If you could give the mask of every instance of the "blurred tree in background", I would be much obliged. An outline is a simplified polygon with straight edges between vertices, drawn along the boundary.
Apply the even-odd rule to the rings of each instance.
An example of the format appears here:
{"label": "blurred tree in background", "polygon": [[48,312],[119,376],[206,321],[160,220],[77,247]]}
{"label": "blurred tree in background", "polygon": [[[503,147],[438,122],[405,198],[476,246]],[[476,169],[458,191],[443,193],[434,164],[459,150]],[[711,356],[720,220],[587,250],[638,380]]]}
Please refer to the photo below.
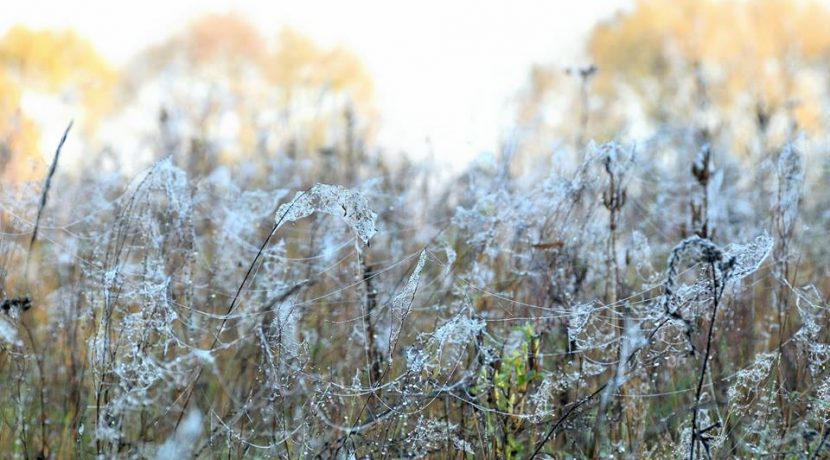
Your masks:
{"label": "blurred tree in background", "polygon": [[[47,163],[40,155],[54,146],[40,146],[40,128],[27,109],[27,99],[36,103],[47,97],[54,97],[71,107],[77,123],[85,130],[85,142],[98,141],[94,133],[105,116],[110,125],[104,131],[110,131],[120,144],[124,136],[112,128],[118,124],[140,131],[145,140],[140,147],[150,160],[172,154],[176,162],[195,174],[206,173],[219,162],[262,161],[280,150],[293,157],[300,152],[330,156],[345,154],[355,163],[363,151],[362,144],[371,139],[376,116],[371,78],[357,56],[342,48],[322,48],[296,30],[284,29],[270,42],[247,19],[237,14],[213,14],[197,19],[181,32],[137,55],[119,76],[90,44],[72,31],[35,31],[20,27],[12,28],[0,42],[0,167],[6,180],[24,180],[41,176]],[[128,150],[124,145],[104,145],[99,140],[97,149]]]}
{"label": "blurred tree in background", "polygon": [[[536,147],[549,143],[551,138],[580,139],[587,137],[602,140],[628,135],[644,138],[660,130],[685,135],[692,129],[695,140],[715,140],[744,157],[762,154],[790,139],[798,131],[812,135],[825,134],[830,82],[826,71],[830,62],[830,13],[824,5],[810,0],[721,1],[711,0],[682,0],[678,1],[638,0],[633,9],[596,26],[591,33],[586,48],[588,59],[598,67],[597,73],[564,72],[559,68],[538,66],[532,70],[518,115],[520,124],[535,135]],[[585,127],[574,115],[586,112],[589,121]],[[580,87],[585,87],[585,95],[581,95]]]}
{"label": "blurred tree in background", "polygon": [[96,51],[91,43],[72,31],[35,31],[20,26],[10,29],[0,40],[0,177],[4,180],[23,180],[40,175],[46,164],[41,157],[38,125],[22,110],[27,98],[36,101],[39,96],[57,96],[64,104],[79,105],[85,107],[83,125],[91,131],[111,107],[112,93],[117,80],[117,74]]}
{"label": "blurred tree in background", "polygon": [[183,163],[192,173],[205,173],[218,161],[224,162],[262,159],[280,150],[293,156],[299,151],[310,153],[345,151],[344,139],[367,139],[373,116],[371,78],[358,58],[342,48],[323,49],[297,31],[286,29],[279,33],[272,46],[248,20],[237,14],[208,15],[193,23],[183,32],[141,54],[131,65],[120,94],[127,100],[141,98],[142,105],[160,108],[159,120],[165,144],[156,151],[158,155],[174,154],[174,158],[188,158]]}

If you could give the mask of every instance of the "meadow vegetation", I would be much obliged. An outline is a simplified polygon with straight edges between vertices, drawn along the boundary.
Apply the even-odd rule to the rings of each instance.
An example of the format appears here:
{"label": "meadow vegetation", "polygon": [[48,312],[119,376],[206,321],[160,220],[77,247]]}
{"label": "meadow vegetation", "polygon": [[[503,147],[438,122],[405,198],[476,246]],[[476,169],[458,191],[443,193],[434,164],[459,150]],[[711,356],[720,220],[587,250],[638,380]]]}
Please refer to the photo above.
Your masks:
{"label": "meadow vegetation", "polygon": [[[185,108],[168,107],[148,139],[158,155],[138,172],[87,165],[75,171],[62,170],[61,151],[88,133],[70,128],[50,164],[20,181],[3,174],[0,209],[0,451],[17,458],[554,458],[828,458],[830,451],[830,311],[828,307],[830,168],[825,132],[826,100],[805,112],[754,87],[754,99],[718,99],[716,95],[746,83],[714,78],[707,67],[667,44],[647,76],[666,68],[680,91],[665,95],[628,121],[655,127],[635,140],[614,108],[614,62],[556,75],[573,86],[553,85],[546,68],[533,70],[517,120],[517,135],[493,155],[483,155],[448,181],[431,161],[391,160],[389,154],[369,148],[371,134],[353,105],[336,103],[327,137],[316,136],[321,118],[276,140],[253,136],[229,145],[191,100]],[[565,120],[553,125],[542,102],[554,87],[566,94]],[[633,22],[634,13],[598,28],[591,46]],[[640,10],[654,17],[654,2],[643,1]],[[805,62],[826,59],[810,48]]]}

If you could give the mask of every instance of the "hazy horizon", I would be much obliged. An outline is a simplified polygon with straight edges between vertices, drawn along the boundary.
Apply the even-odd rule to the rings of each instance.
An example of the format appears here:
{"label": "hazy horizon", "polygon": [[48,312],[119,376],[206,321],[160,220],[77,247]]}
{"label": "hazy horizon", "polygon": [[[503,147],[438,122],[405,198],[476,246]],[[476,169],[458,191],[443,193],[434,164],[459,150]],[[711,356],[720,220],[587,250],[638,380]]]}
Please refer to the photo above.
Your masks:
{"label": "hazy horizon", "polygon": [[[91,41],[98,51],[115,66],[124,65],[137,53],[182,31],[190,22],[208,13],[238,12],[253,22],[267,39],[274,39],[281,28],[290,26],[323,46],[342,46],[355,53],[368,68],[375,87],[374,100],[380,112],[376,144],[392,155],[402,151],[418,159],[432,154],[457,169],[481,153],[496,152],[500,142],[508,136],[515,117],[514,100],[526,81],[533,64],[572,66],[585,64],[582,42],[592,26],[630,4],[629,0],[587,0],[578,5],[530,0],[515,2],[445,2],[433,1],[404,4],[367,1],[333,3],[324,1],[267,3],[224,0],[197,1],[193,0],[154,1],[124,5],[98,0],[76,4],[35,1],[16,4],[7,15],[0,17],[0,35],[16,24],[38,29],[70,28]],[[58,133],[66,120],[43,120],[44,135]]]}

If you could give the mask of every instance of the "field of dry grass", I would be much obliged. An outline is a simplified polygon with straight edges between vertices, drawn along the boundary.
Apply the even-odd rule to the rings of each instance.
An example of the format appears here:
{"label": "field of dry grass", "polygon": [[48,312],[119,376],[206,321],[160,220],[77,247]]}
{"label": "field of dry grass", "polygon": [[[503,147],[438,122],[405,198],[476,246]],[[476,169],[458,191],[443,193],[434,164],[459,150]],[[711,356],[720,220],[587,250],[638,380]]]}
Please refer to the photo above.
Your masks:
{"label": "field of dry grass", "polygon": [[642,145],[608,144],[558,151],[549,166],[520,177],[510,171],[509,157],[481,159],[451,182],[434,182],[429,162],[390,168],[371,156],[347,167],[320,168],[325,158],[302,160],[281,157],[254,179],[242,180],[238,169],[218,165],[207,175],[190,175],[179,157],[164,158],[135,177],[87,170],[81,178],[57,171],[44,182],[2,187],[0,358],[2,417],[0,449],[16,457],[345,457],[527,458],[532,457],[726,458],[739,457],[822,458],[827,455],[830,410],[827,261],[827,168],[809,143],[784,145],[757,169],[717,148],[690,145],[668,148],[658,139]]}

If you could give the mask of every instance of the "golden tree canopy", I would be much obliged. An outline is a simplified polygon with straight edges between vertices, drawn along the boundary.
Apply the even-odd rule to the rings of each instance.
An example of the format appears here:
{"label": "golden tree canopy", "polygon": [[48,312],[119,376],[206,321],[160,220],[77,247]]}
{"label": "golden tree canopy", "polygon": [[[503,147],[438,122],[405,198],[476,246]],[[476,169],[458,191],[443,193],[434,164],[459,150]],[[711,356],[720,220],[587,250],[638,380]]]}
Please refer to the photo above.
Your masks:
{"label": "golden tree canopy", "polygon": [[183,112],[192,111],[196,126],[192,131],[207,137],[224,115],[231,113],[240,121],[236,154],[251,153],[263,136],[261,132],[298,142],[306,150],[315,151],[328,145],[338,135],[332,135],[332,119],[342,123],[344,110],[350,110],[363,125],[361,136],[365,135],[374,116],[372,83],[368,72],[355,55],[341,48],[326,49],[317,45],[313,40],[290,28],[283,28],[270,43],[249,20],[237,13],[206,15],[192,23],[181,33],[143,53],[133,64],[122,93],[130,97],[139,93],[138,89],[166,71],[174,71],[173,81],[183,81],[206,85],[211,88],[210,95],[195,94],[191,97],[184,94],[194,86],[188,83],[175,90],[168,100],[174,111]]}
{"label": "golden tree canopy", "polygon": [[83,119],[87,128],[91,129],[109,108],[117,77],[116,73],[98,53],[90,43],[71,30],[35,30],[17,26],[10,29],[0,40],[0,145],[2,149],[0,156],[0,170],[7,179],[23,180],[34,174],[38,174],[45,164],[39,159],[38,133],[36,120],[29,119],[21,106],[25,91],[55,95],[70,103],[83,109]]}
{"label": "golden tree canopy", "polygon": [[[587,55],[600,70],[590,81],[590,114],[589,137],[608,138],[625,129],[633,118],[642,117],[654,126],[669,122],[697,126],[713,133],[728,132],[733,146],[743,151],[759,129],[774,143],[779,143],[799,130],[812,134],[825,133],[822,117],[828,115],[825,100],[828,95],[827,67],[830,62],[830,12],[822,3],[811,0],[638,0],[631,11],[619,14],[595,27],[588,40]],[[531,91],[523,108],[525,118],[542,110],[539,106],[553,85],[538,83],[551,81],[534,74],[530,82]],[[576,92],[573,87],[555,86],[555,91]],[[547,74],[562,74],[560,69],[544,68]],[[578,97],[571,97],[571,105],[579,105]]]}

